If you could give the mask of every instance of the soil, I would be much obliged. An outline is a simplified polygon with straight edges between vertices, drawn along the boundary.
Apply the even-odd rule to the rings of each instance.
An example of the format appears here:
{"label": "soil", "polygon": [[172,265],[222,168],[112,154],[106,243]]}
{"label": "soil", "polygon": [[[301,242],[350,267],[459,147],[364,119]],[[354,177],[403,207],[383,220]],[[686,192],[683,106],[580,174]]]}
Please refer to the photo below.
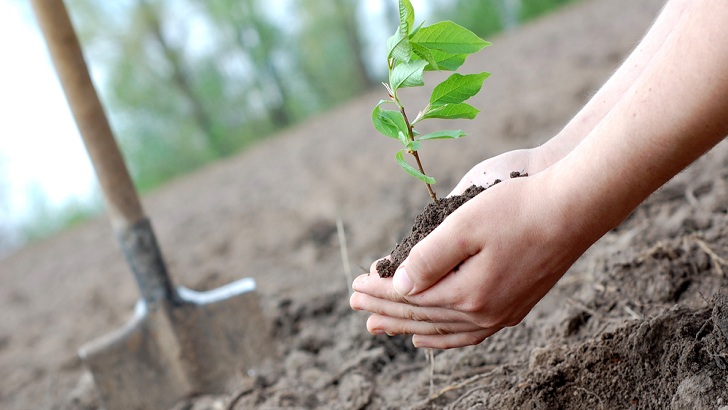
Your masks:
{"label": "soil", "polygon": [[393,276],[398,266],[406,259],[414,245],[415,245],[427,236],[451,214],[465,203],[485,190],[486,188],[473,185],[461,194],[438,199],[438,202],[429,203],[422,212],[415,217],[410,234],[397,244],[390,254],[390,258],[379,260],[376,266],[377,271],[380,277],[385,278]]}
{"label": "soil", "polygon": [[[423,211],[415,217],[410,234],[397,244],[389,256],[389,258],[379,260],[376,265],[376,269],[380,277],[385,278],[392,277],[398,267],[407,257],[414,246],[428,235],[444,221],[446,217],[453,213],[457,209],[468,201],[495,184],[502,182],[500,179],[496,179],[489,187],[483,187],[472,185],[461,194],[438,199],[437,202],[432,202],[426,205]],[[518,171],[514,171],[510,173],[510,178],[524,177],[529,175]]]}
{"label": "soil", "polygon": [[[625,221],[590,248],[521,324],[503,330],[476,347],[434,352],[432,362],[404,336],[373,336],[365,331],[366,315],[348,307],[349,282],[408,233],[413,219],[429,198],[390,158],[396,143],[375,135],[368,114],[382,93],[377,91],[288,131],[243,153],[174,182],[143,199],[175,282],[197,290],[212,289],[246,276],[255,277],[278,356],[251,372],[242,372],[229,394],[199,396],[180,401],[175,409],[325,408],[340,409],[495,409],[528,408],[605,409],[617,408],[728,409],[728,145],[725,141],[651,196]],[[75,354],[80,346],[123,325],[130,317],[138,294],[105,216],[26,248],[0,261],[0,409],[98,409],[99,404],[89,376]],[[473,103],[484,110],[477,120],[453,126],[471,131],[470,137],[442,145],[432,144],[419,150],[431,173],[438,175],[441,190],[450,189],[473,164],[503,151],[537,145],[555,133],[578,110],[641,37],[663,4],[658,0],[589,0],[492,39],[494,45],[468,62],[473,71],[485,68],[493,74]],[[343,226],[352,274],[342,260],[336,225]],[[412,96],[427,101],[427,90],[413,90]]]}

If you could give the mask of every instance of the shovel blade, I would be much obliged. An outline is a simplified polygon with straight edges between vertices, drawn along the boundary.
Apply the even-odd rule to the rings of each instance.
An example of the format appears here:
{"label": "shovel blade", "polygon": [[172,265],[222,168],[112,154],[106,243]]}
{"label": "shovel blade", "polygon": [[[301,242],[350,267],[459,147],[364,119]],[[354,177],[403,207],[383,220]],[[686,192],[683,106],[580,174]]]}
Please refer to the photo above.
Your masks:
{"label": "shovel blade", "polygon": [[267,323],[260,309],[254,280],[244,279],[211,291],[197,292],[182,288],[178,289],[182,303],[174,306],[167,302],[151,305],[139,300],[132,319],[123,327],[80,348],[79,355],[92,374],[101,399],[108,410],[135,409],[164,409],[170,407],[183,398],[202,393],[223,393],[229,390],[237,375],[249,370],[274,354]]}

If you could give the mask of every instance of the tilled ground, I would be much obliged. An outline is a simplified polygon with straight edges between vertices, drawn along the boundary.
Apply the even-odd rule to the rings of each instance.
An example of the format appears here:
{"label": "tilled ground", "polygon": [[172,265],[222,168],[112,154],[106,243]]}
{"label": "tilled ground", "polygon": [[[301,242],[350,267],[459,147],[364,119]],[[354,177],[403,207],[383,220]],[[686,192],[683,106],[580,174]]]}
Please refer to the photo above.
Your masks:
{"label": "tilled ground", "polygon": [[[231,395],[195,397],[178,404],[177,409],[262,408],[411,409],[468,408],[719,408],[728,405],[728,323],[725,293],[728,252],[728,147],[725,142],[646,201],[627,221],[595,244],[520,325],[502,331],[477,347],[434,352],[434,361],[412,347],[407,337],[375,337],[365,332],[365,315],[348,309],[349,281],[342,264],[335,223],[343,221],[353,276],[364,271],[407,234],[413,218],[428,201],[427,192],[398,169],[392,158],[396,143],[375,134],[369,122],[371,109],[383,95],[377,91],[265,142],[239,155],[172,183],[143,199],[176,282],[203,291],[249,275],[256,279],[279,356],[250,376],[241,377]],[[130,317],[137,293],[104,217],[30,247],[0,261],[0,408],[96,409],[99,405],[88,376],[76,356],[77,347],[122,325]],[[640,38],[660,8],[662,1],[588,0],[491,40],[495,44],[469,62],[470,71],[487,70],[493,74],[473,103],[484,111],[477,120],[454,125],[471,133],[466,139],[423,147],[421,154],[445,194],[473,164],[504,150],[533,146],[550,137],[576,112]],[[428,90],[414,90],[408,97],[426,101]]]}

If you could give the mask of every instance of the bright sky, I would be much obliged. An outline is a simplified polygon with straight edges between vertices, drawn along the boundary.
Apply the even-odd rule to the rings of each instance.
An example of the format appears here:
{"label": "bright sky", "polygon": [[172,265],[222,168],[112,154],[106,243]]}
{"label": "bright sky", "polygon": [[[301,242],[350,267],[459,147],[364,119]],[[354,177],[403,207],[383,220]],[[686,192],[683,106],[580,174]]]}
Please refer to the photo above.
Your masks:
{"label": "bright sky", "polygon": [[[0,214],[0,218],[14,220],[27,218],[29,214],[31,191],[39,188],[53,205],[59,205],[73,197],[85,201],[91,197],[94,189],[94,175],[61,89],[54,72],[41,35],[28,10],[21,10],[19,6],[28,7],[26,2],[17,2],[10,0],[0,0],[0,46],[3,56],[0,66],[0,165],[0,184],[9,188],[9,215]],[[5,208],[0,205],[0,213]]]}

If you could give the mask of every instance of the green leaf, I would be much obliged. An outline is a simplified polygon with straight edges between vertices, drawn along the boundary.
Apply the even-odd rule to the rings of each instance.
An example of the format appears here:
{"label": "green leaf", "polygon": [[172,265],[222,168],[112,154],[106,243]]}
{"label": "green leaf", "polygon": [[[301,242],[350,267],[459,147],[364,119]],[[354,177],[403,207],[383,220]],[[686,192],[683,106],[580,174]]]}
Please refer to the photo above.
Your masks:
{"label": "green leaf", "polygon": [[416,140],[418,141],[438,139],[455,139],[463,137],[467,135],[461,130],[444,130],[441,131],[430,133],[423,135]]}
{"label": "green leaf", "polygon": [[412,30],[409,35],[410,37],[414,35],[422,26],[423,28],[424,22],[423,20],[419,25]]}
{"label": "green leaf", "polygon": [[469,54],[477,52],[491,44],[479,37],[471,31],[457,24],[450,21],[444,21],[420,29],[414,34],[410,40],[411,43],[416,43],[428,48],[440,50],[450,54]]}
{"label": "green leaf", "polygon": [[451,54],[435,49],[428,49],[430,52],[437,65],[428,64],[425,68],[426,71],[440,70],[455,71],[463,65],[468,55],[469,54]]}
{"label": "green leaf", "polygon": [[406,147],[410,144],[411,141],[404,132],[400,131],[398,133],[398,138],[401,143]]}
{"label": "green leaf", "polygon": [[380,107],[385,103],[389,103],[389,100],[381,100],[374,109],[372,113],[372,122],[377,130],[384,135],[392,138],[399,139],[399,133],[407,133],[407,126],[403,116],[400,111],[390,110],[384,110]]}
{"label": "green leaf", "polygon": [[387,59],[393,58],[401,62],[408,62],[411,60],[413,52],[413,48],[407,35],[403,35],[399,30],[387,39]]}
{"label": "green leaf", "polygon": [[431,185],[436,183],[435,179],[426,175],[425,175],[418,170],[407,163],[404,159],[404,154],[408,150],[404,149],[396,152],[396,160],[401,167],[408,173],[426,183]]}
{"label": "green leaf", "polygon": [[400,32],[403,36],[408,37],[412,30],[414,25],[415,15],[414,9],[410,1],[411,0],[399,0],[399,8],[400,26],[399,28]]}
{"label": "green leaf", "polygon": [[435,87],[430,98],[430,103],[432,107],[437,107],[441,105],[450,103],[454,104],[458,104],[463,102],[475,95],[481,90],[484,80],[491,75],[486,72],[475,74],[462,75],[457,73],[453,74],[447,79]]}
{"label": "green leaf", "polygon": [[397,64],[390,74],[390,80],[389,84],[393,91],[395,91],[402,87],[411,87],[424,85],[423,76],[423,71],[428,62],[420,60],[410,62]]}
{"label": "green leaf", "polygon": [[410,44],[410,45],[415,55],[416,55],[420,58],[428,63],[425,69],[428,67],[433,67],[432,70],[439,70],[439,65],[432,52],[432,50],[418,44]]}
{"label": "green leaf", "polygon": [[432,109],[425,113],[422,118],[425,119],[431,118],[450,119],[474,119],[479,112],[479,110],[472,106],[466,103],[461,103],[459,104],[446,104]]}

